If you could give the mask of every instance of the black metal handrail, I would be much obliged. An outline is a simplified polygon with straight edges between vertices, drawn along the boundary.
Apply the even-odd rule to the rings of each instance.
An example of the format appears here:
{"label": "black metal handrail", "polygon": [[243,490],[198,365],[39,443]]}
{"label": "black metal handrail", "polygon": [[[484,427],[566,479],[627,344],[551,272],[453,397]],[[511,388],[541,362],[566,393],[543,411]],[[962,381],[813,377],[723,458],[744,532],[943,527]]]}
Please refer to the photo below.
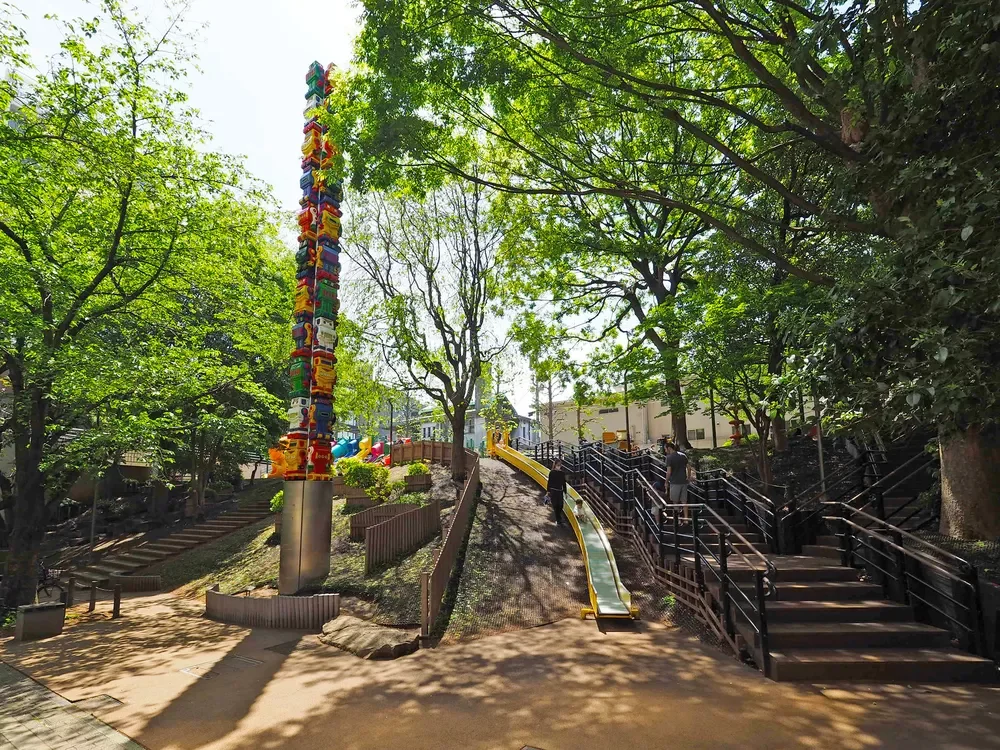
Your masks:
{"label": "black metal handrail", "polygon": [[[722,627],[732,642],[736,638],[734,608],[755,632],[761,649],[761,667],[766,675],[769,671],[770,657],[765,600],[774,593],[775,565],[706,502],[671,504],[640,472],[635,471],[634,519],[642,535],[655,539],[660,559],[660,568],[664,567],[666,555],[671,555],[677,569],[689,554],[699,589],[703,595],[706,589],[705,576],[711,576],[718,584],[718,600]],[[753,574],[755,595],[751,597],[730,574],[730,558],[738,559]],[[690,523],[682,523],[681,515],[690,515]],[[735,546],[734,541],[743,545],[748,553]]]}
{"label": "black metal handrail", "polygon": [[826,520],[832,527],[840,526],[841,563],[852,567],[857,560],[880,578],[886,596],[913,607],[919,619],[935,620],[925,609],[936,614],[938,619],[951,624],[960,641],[965,640],[967,649],[983,656],[988,655],[987,650],[977,569],[966,560],[939,548],[888,522],[845,503],[828,503]]}

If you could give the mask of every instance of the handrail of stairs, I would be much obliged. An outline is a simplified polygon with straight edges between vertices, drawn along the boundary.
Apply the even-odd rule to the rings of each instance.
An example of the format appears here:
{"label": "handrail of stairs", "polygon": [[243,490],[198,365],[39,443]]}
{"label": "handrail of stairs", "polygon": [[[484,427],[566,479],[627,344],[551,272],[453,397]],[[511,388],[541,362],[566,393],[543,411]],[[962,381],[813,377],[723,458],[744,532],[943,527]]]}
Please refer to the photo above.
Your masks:
{"label": "handrail of stairs", "polygon": [[[828,504],[841,502],[857,509],[873,508],[881,520],[886,520],[883,499],[886,494],[900,487],[903,483],[925,471],[933,462],[933,458],[921,450],[902,464],[870,484],[859,489],[854,480],[864,481],[865,476],[875,476],[871,471],[872,465],[868,462],[857,465],[847,472],[838,472],[839,477],[827,481],[827,491],[803,501],[797,499],[787,507],[779,522],[782,537],[790,539],[793,546],[797,548],[809,543],[817,531]],[[919,508],[901,521],[897,518],[900,512],[917,501],[915,496],[894,510],[890,517],[902,523],[918,513]]]}
{"label": "handrail of stairs", "polygon": [[[768,674],[770,654],[768,643],[765,599],[773,595],[776,570],[774,564],[711,507],[700,492],[695,497],[703,501],[684,504],[672,504],[640,472],[635,471],[635,493],[633,499],[633,524],[639,526],[641,537],[655,540],[660,557],[660,568],[664,567],[666,554],[672,554],[675,566],[679,568],[685,555],[690,554],[694,565],[695,581],[702,599],[706,594],[706,575],[713,577],[719,586],[716,631],[737,652],[734,608],[757,634],[761,646],[762,670]],[[736,558],[751,571],[754,579],[754,594],[752,598],[730,575],[729,566],[730,558]],[[682,514],[691,514],[690,531],[683,530]],[[745,553],[733,543],[741,543],[749,552]],[[706,604],[705,612],[713,612]]]}
{"label": "handrail of stairs", "polygon": [[[825,519],[832,528],[839,528],[842,565],[850,566],[859,561],[881,584],[888,597],[913,607],[918,616],[926,620],[946,621],[957,627],[958,640],[970,651],[981,656],[988,656],[977,569],[969,562],[918,537],[884,520],[845,503],[827,503]],[[935,612],[937,617],[926,613],[925,608]]]}

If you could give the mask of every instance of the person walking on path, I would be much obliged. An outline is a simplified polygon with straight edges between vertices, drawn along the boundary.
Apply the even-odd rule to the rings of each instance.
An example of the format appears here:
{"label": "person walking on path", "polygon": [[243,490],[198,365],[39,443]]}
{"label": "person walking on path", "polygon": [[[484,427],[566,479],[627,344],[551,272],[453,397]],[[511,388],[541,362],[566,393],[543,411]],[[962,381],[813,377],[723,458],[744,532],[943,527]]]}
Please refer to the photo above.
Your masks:
{"label": "person walking on path", "polygon": [[687,506],[688,500],[688,486],[691,470],[687,455],[679,450],[676,444],[668,442],[665,447],[666,456],[665,460],[667,467],[666,481],[669,488],[669,495],[671,504],[684,506],[682,513],[685,520],[690,520],[690,514]]}
{"label": "person walking on path", "polygon": [[546,493],[553,510],[554,519],[557,526],[562,526],[564,516],[563,511],[565,488],[566,490],[566,475],[562,468],[562,462],[558,459],[553,462],[552,468],[549,472],[546,488]]}

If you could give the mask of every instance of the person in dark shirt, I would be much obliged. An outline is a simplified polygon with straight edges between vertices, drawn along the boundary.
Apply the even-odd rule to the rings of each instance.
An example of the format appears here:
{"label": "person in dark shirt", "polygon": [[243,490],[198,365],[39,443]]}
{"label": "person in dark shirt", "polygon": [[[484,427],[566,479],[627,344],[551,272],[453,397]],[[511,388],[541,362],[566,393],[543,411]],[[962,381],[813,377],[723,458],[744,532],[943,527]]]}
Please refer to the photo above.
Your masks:
{"label": "person in dark shirt", "polygon": [[552,468],[549,472],[546,488],[546,492],[552,507],[555,521],[557,526],[562,526],[564,516],[563,511],[564,499],[564,495],[566,487],[566,475],[562,468],[562,462],[557,459],[553,464]]}
{"label": "person in dark shirt", "polygon": [[666,478],[669,489],[670,503],[677,505],[683,505],[683,517],[688,520],[689,514],[687,506],[688,498],[689,464],[687,455],[679,450],[674,443],[668,442],[665,447],[666,452],[665,461],[667,468]]}

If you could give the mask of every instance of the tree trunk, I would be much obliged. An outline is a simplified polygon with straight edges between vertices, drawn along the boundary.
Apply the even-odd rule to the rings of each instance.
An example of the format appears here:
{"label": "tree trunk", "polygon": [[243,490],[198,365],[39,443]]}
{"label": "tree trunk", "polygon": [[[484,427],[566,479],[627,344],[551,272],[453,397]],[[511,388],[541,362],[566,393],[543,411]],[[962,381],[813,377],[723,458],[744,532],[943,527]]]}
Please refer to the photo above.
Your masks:
{"label": "tree trunk", "polygon": [[667,381],[667,392],[671,408],[671,427],[674,440],[681,446],[688,449],[691,447],[687,434],[686,405],[683,398],[680,380],[675,378]]}
{"label": "tree trunk", "polygon": [[965,431],[953,434],[940,434],[941,517],[939,530],[943,535],[976,540],[993,540],[1000,537],[1000,434],[995,430],[985,430],[978,426],[971,426]]}
{"label": "tree trunk", "polygon": [[37,567],[46,524],[45,478],[42,470],[44,431],[48,407],[47,400],[40,387],[32,391],[26,421],[15,403],[14,424],[15,469],[14,490],[14,502],[6,573],[2,582],[4,606],[11,607],[33,603],[37,584]]}
{"label": "tree trunk", "polygon": [[785,418],[781,415],[776,415],[772,421],[771,425],[774,448],[776,452],[786,452],[789,448],[787,429]]}
{"label": "tree trunk", "polygon": [[582,410],[580,405],[578,404],[576,409],[577,425],[577,433],[578,443],[583,443],[584,437],[582,422]]}
{"label": "tree trunk", "polygon": [[452,460],[451,464],[452,478],[455,481],[464,481],[466,474],[466,458],[464,446],[464,434],[466,411],[464,407],[460,409],[456,408],[451,422],[452,434]]}

